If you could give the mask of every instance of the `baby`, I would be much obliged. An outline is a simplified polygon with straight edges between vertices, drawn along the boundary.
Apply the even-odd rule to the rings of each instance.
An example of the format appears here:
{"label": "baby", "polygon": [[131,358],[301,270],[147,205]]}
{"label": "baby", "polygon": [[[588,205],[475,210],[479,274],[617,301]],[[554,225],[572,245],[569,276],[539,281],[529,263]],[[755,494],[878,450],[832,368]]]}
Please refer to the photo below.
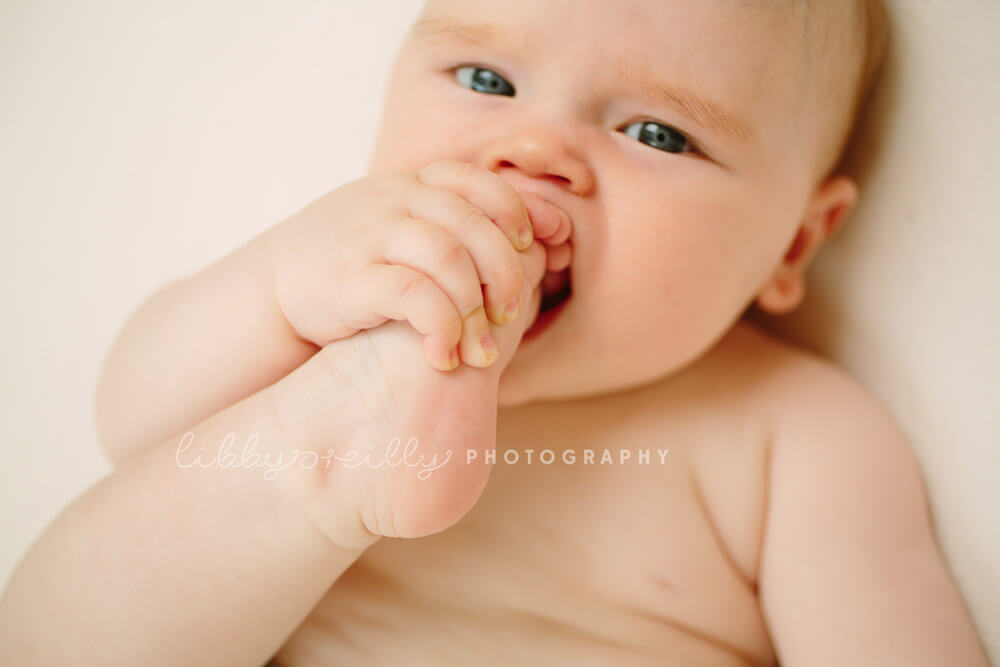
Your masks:
{"label": "baby", "polygon": [[333,191],[195,276],[167,285],[136,313],[109,356],[98,392],[98,426],[115,471],[76,501],[49,527],[15,572],[0,608],[0,660],[11,665],[580,665],[986,665],[980,642],[936,544],[920,472],[899,428],[865,389],[825,361],[772,337],[743,317],[749,307],[780,315],[803,301],[805,269],[857,201],[857,187],[837,166],[879,61],[884,24],[874,0],[430,0],[397,55],[367,176]]}

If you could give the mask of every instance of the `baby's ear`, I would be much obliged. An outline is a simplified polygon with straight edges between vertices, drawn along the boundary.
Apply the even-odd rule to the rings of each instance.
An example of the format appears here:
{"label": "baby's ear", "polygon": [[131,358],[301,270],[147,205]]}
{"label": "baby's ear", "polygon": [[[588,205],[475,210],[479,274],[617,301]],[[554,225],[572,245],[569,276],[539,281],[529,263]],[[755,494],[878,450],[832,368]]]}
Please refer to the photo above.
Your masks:
{"label": "baby's ear", "polygon": [[840,227],[847,215],[857,202],[858,190],[854,182],[846,176],[838,175],[829,178],[819,186],[807,207],[802,220],[780,263],[769,280],[757,294],[756,301],[758,307],[768,313],[778,315],[790,312],[799,306],[805,295],[805,272],[823,243]]}

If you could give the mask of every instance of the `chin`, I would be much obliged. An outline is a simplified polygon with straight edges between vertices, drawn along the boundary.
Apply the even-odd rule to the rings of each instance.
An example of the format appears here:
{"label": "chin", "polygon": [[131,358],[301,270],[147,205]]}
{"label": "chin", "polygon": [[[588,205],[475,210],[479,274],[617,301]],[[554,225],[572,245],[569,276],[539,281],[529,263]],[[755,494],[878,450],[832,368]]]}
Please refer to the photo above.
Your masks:
{"label": "chin", "polygon": [[578,317],[572,302],[568,302],[547,326],[530,339],[524,340],[500,376],[498,387],[498,404],[500,408],[515,408],[534,402],[579,400],[625,391],[659,381],[675,373],[686,365],[674,359],[635,359],[628,349],[622,350],[623,357],[616,360],[602,351],[596,341],[588,341],[582,332],[585,327]]}
{"label": "chin", "polygon": [[539,355],[530,359],[526,356],[519,359],[517,354],[500,376],[498,390],[498,404],[500,408],[514,408],[531,403],[546,401],[562,401],[585,398],[607,392],[614,391],[615,387],[602,385],[598,376],[600,369],[591,367],[587,368],[585,377],[576,377],[584,362],[575,362],[564,358],[558,359],[546,354],[549,350],[538,349]]}
{"label": "chin", "polygon": [[532,398],[523,394],[519,394],[506,388],[503,379],[501,378],[498,397],[498,408],[503,409],[516,408],[531,402]]}
{"label": "chin", "polygon": [[526,355],[520,346],[500,376],[498,387],[498,403],[500,408],[510,408],[520,406],[538,399],[540,392],[544,392],[546,388],[541,386],[537,377],[537,363],[532,363],[530,357],[533,355]]}
{"label": "chin", "polygon": [[529,369],[519,368],[511,368],[509,365],[500,378],[498,390],[498,408],[514,408],[534,402],[559,398],[557,392],[551,391],[558,388],[543,385],[534,372],[521,372]]}
{"label": "chin", "polygon": [[579,398],[601,393],[611,388],[603,386],[607,370],[595,364],[592,355],[587,354],[578,331],[573,328],[572,307],[567,307],[567,312],[560,323],[549,326],[537,336],[521,344],[499,378],[498,399],[500,408],[510,408],[540,401],[558,401]]}

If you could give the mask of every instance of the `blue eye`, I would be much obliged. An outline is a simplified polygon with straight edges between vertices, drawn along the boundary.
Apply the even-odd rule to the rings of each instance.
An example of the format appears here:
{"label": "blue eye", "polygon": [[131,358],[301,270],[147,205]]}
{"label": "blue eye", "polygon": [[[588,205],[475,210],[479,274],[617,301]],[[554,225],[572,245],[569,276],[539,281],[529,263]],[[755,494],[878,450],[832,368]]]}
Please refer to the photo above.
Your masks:
{"label": "blue eye", "polygon": [[475,66],[464,66],[456,69],[455,74],[456,80],[464,86],[481,93],[511,96],[515,95],[515,88],[501,76],[492,70]]}
{"label": "blue eye", "polygon": [[688,139],[682,134],[670,127],[660,123],[649,121],[640,121],[628,125],[624,131],[626,135],[650,146],[671,153],[682,153],[691,149]]}

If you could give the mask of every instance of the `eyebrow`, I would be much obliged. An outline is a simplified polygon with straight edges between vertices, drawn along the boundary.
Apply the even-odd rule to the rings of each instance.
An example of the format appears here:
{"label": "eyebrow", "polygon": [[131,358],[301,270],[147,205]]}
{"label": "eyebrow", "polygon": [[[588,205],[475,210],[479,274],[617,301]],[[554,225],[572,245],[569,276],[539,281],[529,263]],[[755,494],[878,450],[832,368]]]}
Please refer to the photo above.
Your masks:
{"label": "eyebrow", "polygon": [[612,67],[613,74],[628,85],[632,86],[653,103],[672,108],[708,130],[725,135],[739,143],[750,143],[752,136],[750,126],[743,118],[725,109],[720,105],[685,88],[658,81],[650,71],[634,67],[619,56]]}
{"label": "eyebrow", "polygon": [[[749,124],[739,116],[725,109],[720,105],[685,88],[658,81],[647,68],[634,66],[619,56],[612,65],[611,74],[617,79],[632,87],[653,104],[673,109],[707,130],[721,134],[739,143],[749,143],[753,137]],[[428,39],[439,37],[451,38],[463,43],[474,46],[500,45],[514,52],[520,52],[528,48],[528,40],[518,39],[488,23],[470,23],[446,17],[424,17],[415,22],[411,30],[416,36]]]}
{"label": "eyebrow", "polygon": [[517,40],[507,33],[490,24],[484,23],[469,23],[446,17],[423,17],[414,23],[411,29],[414,35],[425,38],[450,37],[470,45],[479,46],[484,46],[492,44],[507,46],[516,51],[523,49],[526,45],[526,39]]}

